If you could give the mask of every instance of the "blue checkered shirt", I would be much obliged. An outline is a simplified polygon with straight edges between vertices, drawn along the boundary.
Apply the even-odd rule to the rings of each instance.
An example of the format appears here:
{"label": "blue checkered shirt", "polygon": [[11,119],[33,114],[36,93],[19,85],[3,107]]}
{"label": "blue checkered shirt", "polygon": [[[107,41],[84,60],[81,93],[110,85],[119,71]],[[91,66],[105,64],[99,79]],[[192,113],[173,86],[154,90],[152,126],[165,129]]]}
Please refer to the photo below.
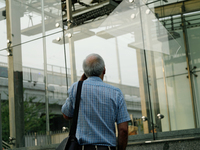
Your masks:
{"label": "blue checkered shirt", "polygon": [[[81,97],[79,109],[78,122],[77,127],[76,136],[80,145],[86,145],[90,144],[95,145],[112,146],[116,146],[117,140],[116,142],[115,125],[115,121],[118,124],[129,121],[130,119],[124,99],[121,90],[117,88],[105,83],[98,77],[90,77],[83,82]],[[75,106],[76,94],[78,82],[75,82],[70,88],[68,92],[69,96],[66,101],[61,110],[65,115],[69,117],[73,117],[73,114]]]}

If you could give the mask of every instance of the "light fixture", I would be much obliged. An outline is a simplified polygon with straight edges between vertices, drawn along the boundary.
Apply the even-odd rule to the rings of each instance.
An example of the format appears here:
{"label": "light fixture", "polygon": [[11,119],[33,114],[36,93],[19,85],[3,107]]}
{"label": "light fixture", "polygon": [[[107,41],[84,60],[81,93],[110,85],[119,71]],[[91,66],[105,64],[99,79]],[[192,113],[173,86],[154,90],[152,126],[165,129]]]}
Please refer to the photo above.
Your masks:
{"label": "light fixture", "polygon": [[72,36],[71,32],[70,34],[69,32],[67,36],[69,37],[67,38],[69,38],[73,37]]}
{"label": "light fixture", "polygon": [[149,119],[145,116],[142,116],[141,118],[143,122],[147,121]]}
{"label": "light fixture", "polygon": [[7,40],[7,44],[11,44],[11,41],[9,40]]}
{"label": "light fixture", "polygon": [[137,17],[135,16],[137,15],[133,14],[131,15],[131,19],[133,19]]}
{"label": "light fixture", "polygon": [[159,119],[163,119],[164,117],[165,116],[161,114],[157,114],[157,118]]}
{"label": "light fixture", "polygon": [[150,9],[147,9],[146,12],[146,14],[150,14],[151,10],[150,12]]}
{"label": "light fixture", "polygon": [[57,27],[60,27],[60,25],[61,24],[57,23],[56,22],[55,27],[59,28]]}
{"label": "light fixture", "polygon": [[60,41],[62,39],[59,37],[55,40]]}
{"label": "light fixture", "polygon": [[67,127],[62,127],[62,131],[65,132],[65,131],[69,131],[69,128]]}

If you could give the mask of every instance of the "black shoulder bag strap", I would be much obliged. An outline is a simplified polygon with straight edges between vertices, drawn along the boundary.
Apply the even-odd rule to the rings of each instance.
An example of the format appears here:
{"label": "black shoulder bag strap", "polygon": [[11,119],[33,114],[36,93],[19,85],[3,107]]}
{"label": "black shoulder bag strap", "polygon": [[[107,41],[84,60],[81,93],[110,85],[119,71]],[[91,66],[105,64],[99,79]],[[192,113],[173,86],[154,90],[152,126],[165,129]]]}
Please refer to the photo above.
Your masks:
{"label": "black shoulder bag strap", "polygon": [[79,81],[78,84],[77,92],[76,97],[75,108],[74,112],[72,125],[70,131],[69,136],[73,138],[75,138],[76,131],[77,125],[78,116],[79,108],[80,100],[81,92],[83,81]]}

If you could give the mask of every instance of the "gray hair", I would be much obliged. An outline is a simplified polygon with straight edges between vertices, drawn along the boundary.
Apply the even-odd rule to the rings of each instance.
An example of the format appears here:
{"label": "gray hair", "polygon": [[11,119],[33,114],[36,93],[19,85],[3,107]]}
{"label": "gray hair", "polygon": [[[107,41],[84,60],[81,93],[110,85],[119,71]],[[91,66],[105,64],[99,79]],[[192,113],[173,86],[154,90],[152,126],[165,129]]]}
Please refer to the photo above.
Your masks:
{"label": "gray hair", "polygon": [[103,73],[105,65],[104,62],[103,58],[100,55],[96,54],[91,54],[89,55],[84,59],[83,64],[83,68],[84,72],[87,77],[94,76],[99,76]]}

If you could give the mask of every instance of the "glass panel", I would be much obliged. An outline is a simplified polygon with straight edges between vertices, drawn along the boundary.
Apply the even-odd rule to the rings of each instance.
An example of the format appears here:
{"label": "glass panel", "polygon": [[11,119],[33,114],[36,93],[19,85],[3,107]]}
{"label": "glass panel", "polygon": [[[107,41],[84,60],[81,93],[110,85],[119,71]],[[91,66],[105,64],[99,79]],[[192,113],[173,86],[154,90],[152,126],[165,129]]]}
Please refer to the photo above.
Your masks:
{"label": "glass panel", "polygon": [[5,1],[0,1],[0,30],[1,28],[0,33],[0,39],[1,43],[0,46],[0,50],[5,49],[7,46],[7,41],[6,43],[7,39],[7,34],[6,25],[5,10]]}
{"label": "glass panel", "polygon": [[[200,43],[199,44],[200,38],[200,27],[196,27],[192,28],[188,28],[187,30],[188,36],[189,48],[190,54],[189,52],[190,64],[190,70],[192,79],[194,94],[195,105],[197,124],[198,129],[200,126],[200,113],[199,109],[200,105],[199,97],[199,81],[200,75],[199,77],[200,67],[200,57],[199,59],[200,53],[199,49]],[[198,16],[199,18],[199,15]]]}
{"label": "glass panel", "polygon": [[[49,103],[52,104],[54,103],[61,104],[64,102],[67,96],[66,93],[67,92],[66,85],[66,77],[65,73],[60,70],[65,70],[64,51],[63,45],[59,45],[51,42],[56,38],[62,36],[59,34],[55,34],[50,36],[46,37],[46,43],[47,73],[48,90],[49,98]],[[45,75],[44,70],[44,63],[45,65],[43,50],[44,52],[43,44],[44,44],[42,40],[36,40],[38,41],[30,42],[32,43],[22,45],[22,62],[24,69],[23,73],[28,75],[27,76],[26,80],[31,87],[35,88],[37,87],[42,89],[40,90],[44,90],[44,79]],[[39,46],[41,48],[35,48]]]}
{"label": "glass panel", "polygon": [[190,59],[191,57],[190,63],[191,67],[197,67],[193,70],[196,71],[200,71],[200,57],[199,59],[200,53],[199,48],[200,44],[199,41],[200,41],[199,39],[200,35],[199,30],[200,32],[200,27],[196,27],[194,28],[188,28],[187,31],[188,35],[189,49],[191,53],[190,54]]}
{"label": "glass panel", "polygon": [[[143,123],[140,119],[142,115],[141,108],[141,101],[139,88],[138,69],[138,65],[141,65],[141,62],[137,62],[136,54],[136,50],[132,49],[133,48],[128,47],[129,41],[125,40],[127,36],[125,35],[108,39],[104,39],[95,35],[88,37],[93,32],[98,32],[99,28],[88,30],[90,25],[84,25],[79,28],[77,28],[67,31],[72,33],[72,38],[75,43],[65,44],[68,49],[68,53],[70,53],[69,47],[70,44],[74,44],[75,56],[71,59],[75,59],[76,66],[72,69],[76,70],[77,76],[77,81],[83,73],[82,64],[85,57],[91,53],[96,53],[100,54],[103,58],[105,62],[106,66],[106,74],[104,80],[105,82],[115,86],[121,89],[124,95],[126,102],[128,111],[133,121],[130,124],[130,130],[129,135],[138,134],[144,134]],[[79,40],[76,40],[76,34],[82,34],[81,31],[82,30],[84,31],[85,37],[83,37]],[[73,30],[79,30],[79,33],[73,32]],[[84,48],[87,51],[83,51]],[[70,58],[67,59],[70,60]],[[145,132],[148,133],[148,131]],[[91,23],[94,24],[96,23]],[[146,109],[148,108],[143,108]]]}
{"label": "glass panel", "polygon": [[164,79],[158,79],[157,82],[158,86],[159,100],[160,114],[164,115],[164,117],[161,121],[162,132],[169,131],[186,129],[190,129],[195,127],[194,124],[194,119],[193,114],[192,105],[189,87],[189,83],[187,78],[187,74],[184,75],[171,77]]}
{"label": "glass panel", "polygon": [[199,111],[200,105],[200,96],[199,92],[200,86],[200,80],[199,75],[200,77],[200,72],[199,71],[195,72],[195,74],[197,76],[191,76],[193,77],[192,81],[193,85],[194,89],[193,87],[194,92],[195,106],[195,107],[196,113],[195,111],[197,123],[197,128],[200,128],[200,109]]}
{"label": "glass panel", "polygon": [[10,2],[11,8],[11,16],[12,22],[15,22],[15,24],[12,24],[13,33],[13,37],[18,38],[18,40],[13,40],[12,43],[13,46],[21,43],[28,42],[28,41],[43,37],[43,36],[47,36],[53,33],[60,32],[62,31],[62,16],[61,1],[54,0],[48,1],[50,0],[27,1],[24,1],[14,0]]}
{"label": "glass panel", "polygon": [[[176,75],[187,74],[186,65],[187,67],[186,60],[185,49],[184,45],[183,34],[181,30],[177,30],[173,32],[175,32],[180,36],[176,38],[177,42],[179,43],[181,47],[177,52],[175,55],[160,55],[157,53],[153,54],[159,57],[157,58],[159,59],[155,59],[156,67],[156,76],[157,78],[161,78],[163,77],[163,73],[162,68],[163,70],[163,64],[164,63],[165,72],[165,76],[168,77]],[[173,45],[169,45],[169,48],[173,47]],[[163,62],[162,64],[162,60]],[[159,58],[160,57],[162,58]]]}
{"label": "glass panel", "polygon": [[[104,83],[105,82],[121,89],[124,95],[127,106],[128,111],[132,120],[129,124],[129,135],[147,134],[152,132],[151,126],[149,121],[142,122],[141,117],[144,116],[149,117],[150,114],[148,100],[148,92],[146,88],[147,86],[145,70],[144,55],[144,51],[140,51],[141,47],[134,47],[129,43],[133,43],[136,39],[141,42],[142,34],[135,35],[136,29],[140,27],[139,22],[135,23],[130,16],[135,10],[131,3],[127,1],[123,1],[110,16],[103,21],[97,21],[68,30],[66,34],[66,44],[68,60],[68,66],[70,65],[71,72],[75,72],[75,77],[77,77],[73,82],[78,80],[83,73],[82,64],[84,58],[88,55],[92,53],[97,53],[101,55],[105,61],[106,67],[106,74],[104,79]],[[57,43],[59,44],[63,44],[63,39]],[[98,22],[102,22],[100,26]]]}
{"label": "glass panel", "polygon": [[[61,142],[60,140],[52,140],[51,143],[48,140],[48,136],[46,136],[46,107],[46,100],[48,100],[49,119],[50,131],[61,131],[63,126],[67,127],[67,123],[62,116],[61,111],[60,113],[61,106],[65,101],[67,97],[67,93],[66,78],[64,49],[63,45],[56,44],[52,41],[63,36],[61,33],[56,33],[41,39],[35,40],[22,45],[13,47],[14,54],[16,63],[14,64],[15,74],[19,74],[20,66],[23,73],[24,104],[25,132],[25,146],[33,146],[38,145],[53,144]],[[37,139],[37,143],[34,142],[34,140],[30,142],[29,137],[36,138],[35,135],[32,137],[32,133],[42,134],[41,139]],[[59,120],[59,124],[56,122]],[[47,88],[47,91],[44,90]]]}
{"label": "glass panel", "polygon": [[[142,42],[143,40],[144,49],[147,50],[158,52],[170,55],[174,55],[175,54],[179,51],[180,47],[180,46],[178,43],[171,34],[167,30],[163,25],[163,24],[159,22],[159,21],[153,12],[145,5],[140,4],[140,7],[138,7],[138,12],[140,15],[142,27],[141,32],[143,36]],[[169,45],[174,45],[170,47]]]}
{"label": "glass panel", "polygon": [[[147,52],[148,71],[149,75],[152,106],[153,110],[154,122],[156,128],[156,132],[161,132],[178,130],[195,128],[193,110],[190,90],[189,81],[187,77],[188,75],[186,68],[187,64],[186,63],[186,58],[184,46],[184,41],[182,31],[175,30],[180,36],[175,39],[180,43],[181,47],[176,53],[172,55],[162,54],[154,52]],[[173,44],[169,43],[169,48],[173,47]],[[161,113],[161,118],[157,115]],[[164,118],[162,118],[163,114]]]}

